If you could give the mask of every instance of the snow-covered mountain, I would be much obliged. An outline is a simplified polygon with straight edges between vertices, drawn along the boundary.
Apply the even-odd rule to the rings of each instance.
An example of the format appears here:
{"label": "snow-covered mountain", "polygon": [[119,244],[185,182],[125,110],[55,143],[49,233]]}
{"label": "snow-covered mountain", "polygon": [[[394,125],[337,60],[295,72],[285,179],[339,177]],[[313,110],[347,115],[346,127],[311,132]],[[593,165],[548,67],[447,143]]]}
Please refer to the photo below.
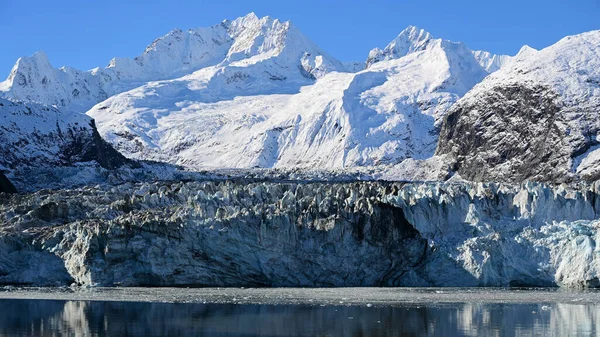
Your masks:
{"label": "snow-covered mountain", "polygon": [[457,171],[464,178],[474,180],[521,181],[526,179],[548,181],[564,181],[579,177],[590,180],[600,179],[600,30],[567,37],[553,45],[538,52],[525,46],[508,65],[489,76],[466,95],[451,110],[442,129],[437,153],[452,156]]}
{"label": "snow-covered mountain", "polygon": [[[461,43],[435,38],[425,30],[410,25],[383,49],[374,48],[364,62],[341,62],[330,56],[307,38],[291,23],[252,14],[205,28],[173,31],[149,45],[143,54],[133,59],[113,59],[106,68],[98,68],[85,72],[66,67],[54,69],[43,52],[19,59],[7,80],[0,84],[0,95],[11,104],[21,101],[38,113],[33,124],[26,118],[8,119],[11,123],[6,129],[24,139],[42,131],[56,133],[74,122],[90,125],[83,112],[95,119],[100,135],[128,158],[160,161],[192,168],[291,168],[336,169],[383,167],[387,177],[418,177],[422,179],[445,177],[450,167],[465,179],[516,181],[527,179],[561,181],[581,177],[592,180],[599,176],[600,151],[599,130],[598,31],[565,38],[555,45],[539,51],[526,46],[514,57],[472,50]],[[39,149],[8,151],[1,164],[10,171],[12,162],[34,162],[44,157],[47,163],[65,162],[51,145],[42,140]],[[63,119],[49,127],[48,112]],[[36,123],[43,123],[36,129],[30,129]]]}
{"label": "snow-covered mountain", "polygon": [[[91,109],[88,114],[96,119],[101,134],[120,151],[130,158],[146,158],[193,167],[306,167],[337,168],[398,163],[407,158],[424,159],[432,156],[436,146],[438,128],[444,115],[451,105],[488,74],[472,51],[463,44],[432,38],[428,32],[410,26],[391,44],[390,57],[371,63],[368,68],[355,73],[338,71],[343,65],[334,60],[318,56],[297,46],[314,46],[298,33],[289,33],[279,52],[270,51],[234,62],[222,62],[176,79],[150,82],[132,90],[113,96]],[[296,57],[301,54],[300,68]]]}
{"label": "snow-covered mountain", "polygon": [[240,80],[249,76],[248,70],[270,77],[274,83],[301,82],[305,85],[331,71],[346,71],[344,65],[328,55],[310,41],[292,24],[267,17],[259,18],[253,13],[232,21],[226,20],[215,26],[184,31],[178,29],[155,41],[147,47],[143,54],[133,59],[114,58],[106,68],[97,68],[86,72],[66,67],[56,69],[51,66],[46,55],[42,52],[18,60],[6,81],[0,83],[0,97],[62,107],[81,112],[117,93],[134,88],[149,81],[175,78],[203,68],[219,65],[223,68],[231,69],[231,75]]}

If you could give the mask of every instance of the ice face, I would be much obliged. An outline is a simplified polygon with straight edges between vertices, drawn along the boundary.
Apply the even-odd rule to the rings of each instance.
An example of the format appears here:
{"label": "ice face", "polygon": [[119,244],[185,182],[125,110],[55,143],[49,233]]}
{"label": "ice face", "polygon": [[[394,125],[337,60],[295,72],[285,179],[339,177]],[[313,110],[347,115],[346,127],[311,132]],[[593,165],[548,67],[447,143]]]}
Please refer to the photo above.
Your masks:
{"label": "ice face", "polygon": [[179,182],[90,187],[52,192],[42,191],[27,195],[3,196],[0,212],[4,225],[0,251],[0,268],[6,272],[0,278],[1,283],[50,284],[119,285],[280,286],[497,286],[521,285],[581,287],[597,287],[599,269],[595,251],[600,202],[598,185],[553,188],[540,184],[509,185],[468,183],[391,183],[369,182],[339,183],[224,182]]}

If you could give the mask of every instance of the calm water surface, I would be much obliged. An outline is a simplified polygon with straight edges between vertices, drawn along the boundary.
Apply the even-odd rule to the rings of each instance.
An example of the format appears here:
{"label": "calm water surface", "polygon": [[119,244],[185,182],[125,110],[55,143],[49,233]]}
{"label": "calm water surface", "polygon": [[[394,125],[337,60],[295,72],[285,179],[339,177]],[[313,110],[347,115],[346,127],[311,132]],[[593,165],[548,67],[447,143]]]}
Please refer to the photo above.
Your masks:
{"label": "calm water surface", "polygon": [[[479,301],[476,294],[469,302],[441,303],[433,301],[422,303],[403,302],[380,304],[363,303],[335,304],[328,302],[288,304],[284,301],[278,304],[198,303],[166,303],[92,300],[62,300],[11,298],[0,298],[0,336],[596,336],[600,328],[600,304],[590,301],[561,303],[551,300],[547,303],[492,303],[488,300]],[[307,297],[312,290],[306,288]]]}

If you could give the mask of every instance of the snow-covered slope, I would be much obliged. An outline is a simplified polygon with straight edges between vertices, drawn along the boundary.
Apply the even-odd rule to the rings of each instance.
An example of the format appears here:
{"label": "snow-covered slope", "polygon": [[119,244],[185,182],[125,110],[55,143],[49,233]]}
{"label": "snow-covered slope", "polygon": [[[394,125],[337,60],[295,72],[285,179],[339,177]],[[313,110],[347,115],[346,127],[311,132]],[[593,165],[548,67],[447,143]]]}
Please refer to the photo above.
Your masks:
{"label": "snow-covered slope", "polygon": [[501,55],[493,54],[489,52],[485,51],[473,51],[474,56],[486,71],[490,72],[494,72],[498,70],[510,62],[513,58],[507,55]]}
{"label": "snow-covered slope", "polygon": [[489,76],[466,95],[451,110],[442,129],[437,154],[453,155],[456,169],[463,178],[477,180],[521,181],[525,179],[557,181],[570,180],[577,176],[591,180],[600,178],[600,30],[567,37],[540,52],[526,47],[506,66]]}
{"label": "snow-covered slope", "polygon": [[[30,57],[25,57],[18,60],[6,81],[0,83],[0,96],[15,100],[28,101],[68,108],[72,110],[82,111],[115,94],[138,86],[148,81],[175,78],[203,68],[218,65],[230,65],[232,69],[253,67],[257,73],[263,73],[274,81],[284,82],[302,80],[305,84],[331,71],[346,71],[345,66],[329,56],[306,38],[289,22],[283,22],[267,17],[259,18],[252,13],[232,21],[225,20],[220,24],[206,28],[192,29],[187,31],[175,30],[163,37],[156,40],[139,56],[133,59],[114,58],[106,68],[97,68],[86,72],[66,67],[56,69],[51,66],[45,54],[40,52]],[[244,78],[247,74],[239,72],[232,74]]]}
{"label": "snow-covered slope", "polygon": [[[464,44],[431,38],[429,33],[410,27],[399,35],[404,39],[395,43],[396,49],[390,48],[394,56],[373,64],[369,68],[356,73],[339,72],[340,64],[310,52],[303,52],[299,69],[296,56],[310,44],[294,29],[285,35],[289,42],[283,43],[284,48],[235,61],[235,53],[229,55],[230,61],[205,68],[177,79],[152,82],[110,98],[91,109],[88,114],[96,119],[101,134],[127,157],[159,160],[194,167],[306,167],[337,168],[368,165],[395,164],[407,158],[424,159],[433,155],[437,139],[437,129],[445,113],[451,105],[488,74],[470,50]],[[229,50],[251,50],[248,46],[239,47],[235,45]]]}

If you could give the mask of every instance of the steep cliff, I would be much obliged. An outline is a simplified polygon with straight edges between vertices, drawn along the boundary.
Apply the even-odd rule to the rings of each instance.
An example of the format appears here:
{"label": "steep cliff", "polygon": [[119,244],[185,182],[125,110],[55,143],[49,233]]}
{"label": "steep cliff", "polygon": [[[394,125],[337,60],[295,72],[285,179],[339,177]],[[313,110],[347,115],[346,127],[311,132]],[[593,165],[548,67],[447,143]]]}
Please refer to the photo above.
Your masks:
{"label": "steep cliff", "polygon": [[5,193],[16,193],[17,191],[13,184],[10,181],[5,175],[0,172],[0,193],[4,192]]}
{"label": "steep cliff", "polygon": [[597,53],[600,42],[600,31],[594,31],[564,38],[552,46],[539,51],[526,47],[506,66],[487,77],[462,98],[450,109],[442,126],[436,154],[447,156],[454,165],[455,170],[465,179],[480,181],[500,181],[511,182],[528,180],[562,182],[580,179],[592,181],[600,178],[600,60]]}
{"label": "steep cliff", "polygon": [[585,287],[599,287],[600,262],[595,251],[600,212],[599,186],[550,187],[538,184],[512,185],[439,183],[408,184],[373,182],[335,183],[287,183],[239,181],[181,182],[94,187],[54,192],[42,191],[27,195],[4,196],[0,206],[1,233],[0,256],[0,283],[52,284],[177,286],[182,285],[211,286],[500,286],[519,285]]}

